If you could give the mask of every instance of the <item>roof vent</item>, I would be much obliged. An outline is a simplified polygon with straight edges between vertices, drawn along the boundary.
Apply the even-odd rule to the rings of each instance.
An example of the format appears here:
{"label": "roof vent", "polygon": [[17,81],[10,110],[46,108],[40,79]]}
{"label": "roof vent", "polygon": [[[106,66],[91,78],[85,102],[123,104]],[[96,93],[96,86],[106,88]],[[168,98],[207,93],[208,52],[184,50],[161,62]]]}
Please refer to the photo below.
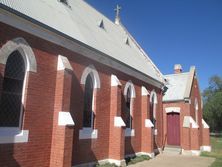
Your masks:
{"label": "roof vent", "polygon": [[105,29],[104,23],[103,20],[101,20],[98,25],[100,28]]}
{"label": "roof vent", "polygon": [[174,67],[174,73],[177,74],[178,74],[182,72],[182,66],[179,64],[175,64]]}
{"label": "roof vent", "polygon": [[60,2],[66,5],[68,5],[68,0],[59,0]]}
{"label": "roof vent", "polygon": [[130,46],[129,38],[127,37],[125,41],[125,44]]}

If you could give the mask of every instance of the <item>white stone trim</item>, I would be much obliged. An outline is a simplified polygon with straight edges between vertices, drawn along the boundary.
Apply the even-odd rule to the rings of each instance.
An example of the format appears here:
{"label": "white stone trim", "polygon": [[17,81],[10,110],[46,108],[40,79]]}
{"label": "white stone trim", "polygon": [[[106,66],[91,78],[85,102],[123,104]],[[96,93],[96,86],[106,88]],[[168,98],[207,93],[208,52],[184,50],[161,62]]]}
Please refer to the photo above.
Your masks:
{"label": "white stone trim", "polygon": [[118,166],[126,166],[126,164],[125,159],[120,160],[110,159],[104,159],[102,160],[98,160],[98,162],[94,161],[95,162],[84,163],[77,165],[71,166],[74,167],[91,167],[96,165],[94,164],[98,164],[97,163],[101,165],[108,163],[114,164]]}
{"label": "white stone trim", "polygon": [[133,83],[131,82],[133,81],[128,81],[125,86],[124,90],[124,94],[125,98],[127,95],[127,91],[130,86],[131,88],[131,98],[135,98],[136,96],[135,88]]}
{"label": "white stone trim", "polygon": [[201,152],[200,150],[186,150],[182,149],[182,153],[181,151],[182,155],[196,156],[199,156]]}
{"label": "white stone trim", "polygon": [[154,127],[154,126],[150,119],[145,119],[145,127],[150,128]]}
{"label": "white stone trim", "polygon": [[195,128],[193,129],[198,128],[199,128],[199,127],[196,122],[195,122],[191,116],[184,116],[183,127],[188,128]]}
{"label": "white stone trim", "polygon": [[32,49],[26,41],[26,40],[20,37],[18,38],[17,38],[10,40],[5,44],[1,47],[0,52],[0,63],[2,64],[6,64],[8,58],[11,53],[17,50],[20,53],[24,60],[26,67],[26,71],[37,72],[37,65],[34,53],[33,53]]}
{"label": "white stone trim", "polygon": [[209,125],[206,123],[204,119],[202,119],[202,124],[204,129],[205,128],[209,129]]}
{"label": "white stone trim", "polygon": [[59,112],[58,119],[58,125],[61,126],[74,126],[75,125],[74,120],[73,120],[71,115],[70,112]]}
{"label": "white stone trim", "polygon": [[94,84],[94,88],[99,88],[101,87],[99,74],[98,73],[96,69],[93,65],[89,65],[89,66],[85,68],[81,77],[81,84],[82,84],[84,85],[86,81],[87,76],[90,74],[93,80]]}
{"label": "white stone trim", "polygon": [[96,129],[88,128],[84,128],[80,130],[79,131],[79,139],[97,139],[98,137],[98,130]]}
{"label": "white stone trim", "polygon": [[152,160],[155,156],[154,152],[150,153],[144,152],[138,152],[137,151],[136,156],[146,155],[150,157]]}
{"label": "white stone trim", "polygon": [[180,113],[181,108],[179,107],[169,107],[165,108],[166,113]]}
{"label": "white stone trim", "polygon": [[13,128],[7,127],[9,128],[0,128],[0,144],[18,143],[23,143],[28,142],[29,132],[28,130],[21,130],[18,128]]}
{"label": "white stone trim", "polygon": [[157,135],[158,134],[158,130],[156,129],[154,129],[154,135]]}
{"label": "white stone trim", "polygon": [[147,89],[143,86],[141,88],[141,94],[142,96],[146,96],[150,95],[150,94]]}
{"label": "white stone trim", "polygon": [[211,146],[201,146],[200,149],[203,153],[203,151],[206,152],[211,152]]}
{"label": "white stone trim", "polygon": [[122,84],[121,83],[117,77],[117,76],[112,74],[111,77],[111,86],[121,86]]}
{"label": "white stone trim", "polygon": [[121,165],[125,166],[126,164],[125,159],[121,160],[109,159],[103,159],[105,160],[100,160],[97,162],[101,165],[108,163],[117,165],[118,166],[123,166]]}
{"label": "white stone trim", "polygon": [[201,150],[191,150],[192,155],[195,156],[199,156],[201,152],[199,151]]}
{"label": "white stone trim", "polygon": [[57,68],[58,71],[63,70],[68,70],[73,71],[73,69],[67,57],[60,55],[58,55],[58,59]]}
{"label": "white stone trim", "polygon": [[122,117],[116,116],[114,118],[114,126],[117,127],[125,127],[126,125],[122,119]]}
{"label": "white stone trim", "polygon": [[[10,40],[0,48],[0,64],[2,64],[6,65],[7,63],[8,58],[14,51],[18,51],[22,57],[24,61],[25,65],[25,72],[22,91],[21,105],[19,123],[19,128],[22,128],[22,124],[23,114],[24,110],[23,109],[25,102],[25,91],[27,91],[26,87],[27,83],[27,71],[36,72],[37,72],[37,65],[34,53],[33,53],[32,49],[29,45],[24,38],[19,37],[11,40]],[[18,134],[18,131],[16,131],[12,130],[12,133],[14,133]],[[25,135],[27,131],[24,131],[24,133]],[[16,127],[11,128],[14,129],[18,127]],[[21,133],[19,136],[23,136]],[[23,133],[21,130],[19,132]]]}
{"label": "white stone trim", "polygon": [[158,102],[157,95],[155,91],[156,90],[152,90],[150,94],[150,102],[152,102],[152,98],[154,95],[154,104],[157,104]]}
{"label": "white stone trim", "polygon": [[84,163],[77,165],[71,166],[74,167],[92,167],[96,165],[97,163],[95,160],[94,162]]}
{"label": "white stone trim", "polygon": [[135,136],[135,130],[130,128],[126,128],[125,131],[125,137],[131,137]]}

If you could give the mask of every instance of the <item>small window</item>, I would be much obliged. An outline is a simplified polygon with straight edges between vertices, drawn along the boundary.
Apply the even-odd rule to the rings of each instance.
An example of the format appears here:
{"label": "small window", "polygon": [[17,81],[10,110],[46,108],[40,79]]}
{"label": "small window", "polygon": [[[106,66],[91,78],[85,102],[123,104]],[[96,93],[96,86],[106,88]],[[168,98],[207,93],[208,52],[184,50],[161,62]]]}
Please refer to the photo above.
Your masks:
{"label": "small window", "polygon": [[66,5],[68,5],[68,0],[60,0],[60,2]]}
{"label": "small window", "polygon": [[198,101],[196,97],[195,100],[195,104],[194,102],[195,112],[195,118],[197,125],[198,123],[198,108],[199,110]]}
{"label": "small window", "polygon": [[156,106],[155,101],[155,95],[154,93],[151,97],[150,104],[150,119],[154,126],[155,129],[156,125],[156,121],[155,114],[156,116],[155,111],[156,113],[155,108],[155,104]]}
{"label": "small window", "polygon": [[132,124],[131,109],[131,87],[129,86],[127,90],[126,101],[126,128],[132,128]]}
{"label": "small window", "polygon": [[83,127],[92,127],[93,129],[93,124],[94,120],[93,122],[94,117],[93,110],[93,91],[94,87],[93,80],[90,74],[89,74],[86,79],[85,87],[84,98],[84,105],[83,122]]}
{"label": "small window", "polygon": [[125,41],[125,44],[129,46],[130,46],[129,38],[127,37]]}
{"label": "small window", "polygon": [[8,58],[6,64],[4,76],[3,81],[2,90],[0,98],[0,127],[19,127],[20,119],[22,111],[22,96],[23,88],[25,73],[25,63],[23,59],[23,58],[18,51],[14,51]]}
{"label": "small window", "polygon": [[102,19],[101,21],[100,21],[98,26],[103,29],[105,29],[104,23]]}

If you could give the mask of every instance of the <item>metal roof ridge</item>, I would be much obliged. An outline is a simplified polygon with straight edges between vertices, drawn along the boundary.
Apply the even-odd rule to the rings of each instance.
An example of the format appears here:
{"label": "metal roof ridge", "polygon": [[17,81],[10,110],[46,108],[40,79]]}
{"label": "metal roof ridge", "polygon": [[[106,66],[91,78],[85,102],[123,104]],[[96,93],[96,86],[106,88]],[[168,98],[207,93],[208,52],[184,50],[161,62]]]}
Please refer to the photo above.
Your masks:
{"label": "metal roof ridge", "polygon": [[154,69],[160,76],[157,76],[161,78],[163,83],[165,83],[165,81],[163,75],[157,67],[152,61],[146,53],[138,43],[135,39],[128,31],[122,23],[120,22],[119,26],[120,24],[120,26],[125,32],[136,46],[147,61],[151,63],[151,64]]}
{"label": "metal roof ridge", "polygon": [[189,74],[189,72],[182,72],[184,73],[172,74],[167,74],[163,76],[171,76],[182,75]]}

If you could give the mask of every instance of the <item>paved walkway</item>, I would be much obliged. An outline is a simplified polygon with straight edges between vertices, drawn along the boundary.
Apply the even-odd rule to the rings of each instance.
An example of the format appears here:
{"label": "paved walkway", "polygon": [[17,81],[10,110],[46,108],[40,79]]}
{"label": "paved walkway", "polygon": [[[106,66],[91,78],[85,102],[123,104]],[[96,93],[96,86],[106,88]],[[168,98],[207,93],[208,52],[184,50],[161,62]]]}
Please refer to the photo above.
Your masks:
{"label": "paved walkway", "polygon": [[160,155],[159,155],[153,159],[148,161],[141,162],[134,165],[130,165],[130,167],[167,167],[208,167],[213,163],[215,159],[214,158],[202,157],[189,156],[179,155],[166,155],[162,154]]}

